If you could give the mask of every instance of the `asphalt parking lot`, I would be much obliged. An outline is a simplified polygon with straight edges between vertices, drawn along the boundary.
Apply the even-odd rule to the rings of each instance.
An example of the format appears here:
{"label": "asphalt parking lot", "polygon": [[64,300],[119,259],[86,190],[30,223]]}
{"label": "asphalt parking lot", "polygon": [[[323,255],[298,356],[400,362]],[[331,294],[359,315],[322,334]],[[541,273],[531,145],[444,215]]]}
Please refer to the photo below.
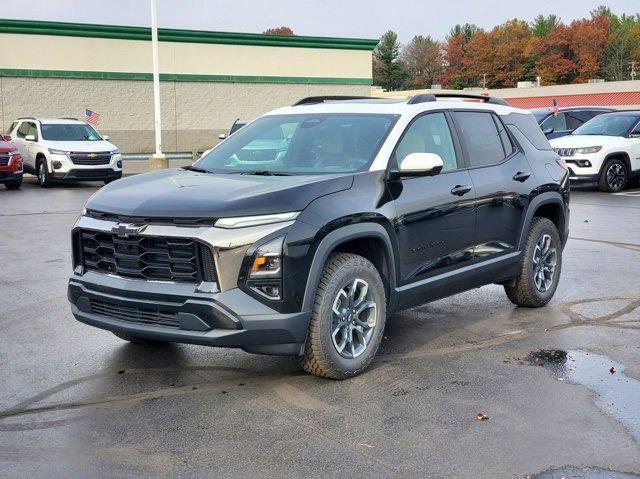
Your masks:
{"label": "asphalt parking lot", "polygon": [[[491,285],[390,317],[380,354],[367,374],[339,383],[303,374],[293,359],[252,355],[241,351],[183,345],[137,346],[73,320],[66,298],[66,284],[70,266],[69,231],[84,203],[99,185],[88,183],[41,190],[30,177],[19,192],[0,189],[0,327],[0,470],[3,477],[405,477],[523,478],[528,477],[640,477],[640,257],[640,187],[611,196],[586,187],[572,193],[571,236],[564,254],[562,277],[556,296],[547,308],[533,310],[513,307],[500,287]],[[478,412],[489,418],[477,420]]]}

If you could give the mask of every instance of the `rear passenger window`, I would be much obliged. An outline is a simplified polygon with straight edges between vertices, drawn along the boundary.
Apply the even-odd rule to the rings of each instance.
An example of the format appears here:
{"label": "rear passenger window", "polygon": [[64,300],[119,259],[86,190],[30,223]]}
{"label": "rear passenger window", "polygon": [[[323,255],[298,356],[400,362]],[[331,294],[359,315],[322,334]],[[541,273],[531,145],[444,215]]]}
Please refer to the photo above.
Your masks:
{"label": "rear passenger window", "polygon": [[506,156],[502,138],[492,114],[488,112],[456,112],[455,114],[461,133],[464,142],[465,142],[470,161],[471,167],[486,166],[496,164],[502,162]]}
{"label": "rear passenger window", "polygon": [[577,128],[590,119],[588,113],[580,111],[576,111],[574,112],[567,112],[566,117],[566,121],[567,129],[572,130]]}

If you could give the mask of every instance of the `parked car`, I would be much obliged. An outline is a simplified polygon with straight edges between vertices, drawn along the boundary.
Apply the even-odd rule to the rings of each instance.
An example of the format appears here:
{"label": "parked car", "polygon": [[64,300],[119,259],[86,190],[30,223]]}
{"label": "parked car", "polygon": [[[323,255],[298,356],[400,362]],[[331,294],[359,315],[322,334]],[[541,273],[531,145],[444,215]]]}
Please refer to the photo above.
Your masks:
{"label": "parked car", "polygon": [[18,119],[12,123],[9,132],[23,159],[25,171],[36,175],[39,183],[42,187],[49,187],[55,180],[104,181],[105,184],[122,177],[122,158],[118,149],[108,141],[108,137],[103,137],[88,123],[71,118],[53,119],[41,119],[32,117]]}
{"label": "parked car", "polygon": [[[469,103],[438,95],[419,95],[409,100],[349,99],[313,97],[266,114],[230,136],[192,166],[129,177],[98,190],[73,228],[73,271],[67,288],[72,311],[77,320],[112,332],[118,337],[136,343],[167,341],[240,348],[253,353],[297,356],[304,370],[321,377],[343,379],[364,371],[378,350],[388,316],[394,312],[490,283],[502,284],[510,301],[524,307],[541,307],[551,299],[559,282],[563,248],[568,237],[569,211],[568,173],[529,112],[509,107],[502,100],[474,95]],[[276,128],[292,133],[284,154],[260,164],[238,162],[246,147]]]}
{"label": "parked car", "polygon": [[14,144],[10,142],[12,138],[8,135],[0,135],[0,184],[4,184],[6,188],[12,190],[19,189],[22,183],[23,171],[23,161],[21,156]]}
{"label": "parked car", "polygon": [[583,107],[571,107],[559,108],[557,114],[553,115],[554,109],[550,108],[537,108],[531,109],[545,135],[549,139],[565,136],[569,134],[584,123],[598,115],[616,111],[615,109],[600,107],[593,107],[585,106]]}
{"label": "parked car", "polygon": [[567,164],[570,171],[570,178],[572,182],[597,182],[601,191],[610,192],[617,192],[623,190],[630,178],[640,176],[640,110],[635,111],[623,111],[599,115],[575,130],[571,135],[551,140],[551,145]]}

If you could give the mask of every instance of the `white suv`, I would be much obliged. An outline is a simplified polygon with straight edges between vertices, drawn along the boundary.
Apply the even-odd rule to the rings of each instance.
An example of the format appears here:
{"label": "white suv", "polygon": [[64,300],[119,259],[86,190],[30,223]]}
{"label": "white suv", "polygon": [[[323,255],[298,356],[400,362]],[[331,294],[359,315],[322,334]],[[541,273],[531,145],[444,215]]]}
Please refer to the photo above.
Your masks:
{"label": "white suv", "polygon": [[626,185],[629,179],[640,174],[640,110],[634,111],[623,111],[598,115],[573,131],[570,135],[550,140],[550,143],[554,149],[569,166],[571,182],[597,182],[600,190],[608,192],[617,192],[622,190]]}
{"label": "white suv", "polygon": [[58,119],[43,119],[29,117],[15,120],[10,127],[8,133],[19,150],[24,162],[24,171],[37,175],[39,184],[44,187],[50,186],[54,180],[102,181],[108,183],[122,176],[122,158],[118,149],[86,122],[68,118]]}

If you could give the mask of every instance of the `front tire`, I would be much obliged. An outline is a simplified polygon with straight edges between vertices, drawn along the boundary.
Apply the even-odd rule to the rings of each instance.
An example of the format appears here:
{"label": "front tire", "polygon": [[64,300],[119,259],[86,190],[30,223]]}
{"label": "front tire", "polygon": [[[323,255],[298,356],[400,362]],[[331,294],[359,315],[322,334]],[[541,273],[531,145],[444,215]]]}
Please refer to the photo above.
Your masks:
{"label": "front tire", "polygon": [[561,241],[556,226],[549,219],[541,217],[534,217],[530,227],[522,257],[519,274],[513,286],[505,286],[505,291],[510,301],[519,306],[536,308],[544,306],[551,300],[557,288],[561,272],[562,254]]}
{"label": "front tire", "polygon": [[618,192],[623,190],[627,183],[628,179],[628,173],[626,165],[624,162],[618,159],[609,159],[603,167],[598,183],[599,189],[604,192]]}
{"label": "front tire", "polygon": [[320,377],[334,379],[343,379],[360,374],[368,367],[378,350],[384,330],[386,318],[386,303],[385,288],[379,273],[372,263],[359,255],[343,253],[334,253],[327,259],[316,293],[304,354],[299,357],[299,363],[306,372]]}
{"label": "front tire", "polygon": [[146,345],[154,345],[166,343],[163,341],[153,340],[139,337],[125,333],[113,331],[113,334],[119,338],[124,340],[135,344]]}
{"label": "front tire", "polygon": [[40,158],[37,163],[36,168],[38,182],[41,187],[46,188],[50,187],[52,184],[52,179],[47,167],[47,160],[44,158]]}

